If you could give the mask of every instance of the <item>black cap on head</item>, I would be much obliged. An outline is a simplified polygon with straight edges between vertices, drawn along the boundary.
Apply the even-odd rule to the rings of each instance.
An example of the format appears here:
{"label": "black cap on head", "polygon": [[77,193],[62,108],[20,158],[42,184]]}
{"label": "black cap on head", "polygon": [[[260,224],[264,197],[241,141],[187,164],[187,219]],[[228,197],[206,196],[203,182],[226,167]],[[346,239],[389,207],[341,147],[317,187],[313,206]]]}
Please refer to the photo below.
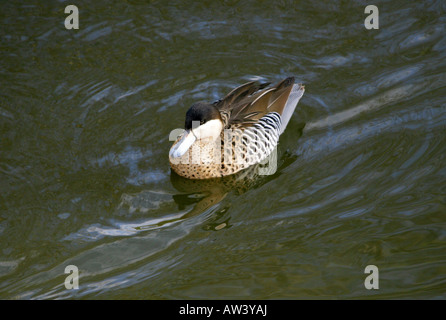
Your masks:
{"label": "black cap on head", "polygon": [[192,129],[192,122],[197,121],[201,125],[211,120],[216,119],[222,120],[219,111],[211,104],[200,102],[192,105],[186,113],[185,127],[186,131]]}

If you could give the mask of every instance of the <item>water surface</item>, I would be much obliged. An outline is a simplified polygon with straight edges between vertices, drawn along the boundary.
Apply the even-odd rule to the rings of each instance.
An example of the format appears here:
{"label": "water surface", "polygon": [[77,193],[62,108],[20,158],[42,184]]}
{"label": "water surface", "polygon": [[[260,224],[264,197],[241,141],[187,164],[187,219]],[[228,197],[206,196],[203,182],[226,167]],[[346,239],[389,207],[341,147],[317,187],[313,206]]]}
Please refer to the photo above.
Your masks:
{"label": "water surface", "polygon": [[[444,1],[379,1],[379,30],[366,30],[364,8],[370,3],[363,1],[209,1],[203,2],[161,1],[143,2],[133,1],[26,1],[9,1],[0,3],[0,289],[1,299],[364,299],[389,298],[444,299],[446,290],[446,74],[446,7]],[[191,182],[172,175],[168,164],[169,132],[183,126],[186,109],[198,100],[215,101],[240,84],[252,80],[276,82],[292,74],[307,89],[278,146],[278,170],[274,175],[230,180]],[[79,9],[79,30],[66,30],[64,7],[75,3]],[[379,290],[367,290],[364,286],[366,265],[379,267]],[[79,267],[79,290],[67,290],[64,285],[66,265]]]}

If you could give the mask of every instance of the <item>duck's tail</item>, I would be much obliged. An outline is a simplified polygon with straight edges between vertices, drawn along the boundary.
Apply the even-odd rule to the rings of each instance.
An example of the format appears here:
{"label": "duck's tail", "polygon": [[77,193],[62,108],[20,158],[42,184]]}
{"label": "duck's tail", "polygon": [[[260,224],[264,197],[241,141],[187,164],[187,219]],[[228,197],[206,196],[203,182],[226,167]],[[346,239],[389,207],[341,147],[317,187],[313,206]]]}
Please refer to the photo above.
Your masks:
{"label": "duck's tail", "polygon": [[281,123],[280,134],[282,134],[286,128],[288,123],[290,120],[299,101],[303,95],[305,90],[304,86],[301,84],[293,84],[292,88],[289,95],[285,105],[281,113]]}

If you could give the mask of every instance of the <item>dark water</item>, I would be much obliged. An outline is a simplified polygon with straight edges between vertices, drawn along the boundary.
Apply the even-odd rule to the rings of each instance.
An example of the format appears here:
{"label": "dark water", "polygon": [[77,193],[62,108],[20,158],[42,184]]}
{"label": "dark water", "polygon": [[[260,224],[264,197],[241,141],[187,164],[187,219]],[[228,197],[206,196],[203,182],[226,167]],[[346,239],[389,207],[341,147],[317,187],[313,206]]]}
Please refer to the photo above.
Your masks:
{"label": "dark water", "polygon": [[[190,3],[177,1],[75,1],[1,1],[0,10],[0,299],[102,298],[176,299],[385,298],[446,299],[446,8],[445,1],[235,1]],[[185,111],[195,100],[217,100],[234,87],[253,79],[276,82],[292,74],[307,87],[305,94],[280,141],[277,173],[234,185],[226,180],[190,183],[172,175],[168,164],[169,132],[183,125]],[[64,8],[71,3],[79,7],[79,30],[66,30]],[[379,30],[366,30],[364,9],[369,3],[379,7]],[[379,289],[367,290],[364,285],[366,265],[376,265],[379,270]],[[67,290],[64,284],[68,264],[79,267],[79,289]]]}

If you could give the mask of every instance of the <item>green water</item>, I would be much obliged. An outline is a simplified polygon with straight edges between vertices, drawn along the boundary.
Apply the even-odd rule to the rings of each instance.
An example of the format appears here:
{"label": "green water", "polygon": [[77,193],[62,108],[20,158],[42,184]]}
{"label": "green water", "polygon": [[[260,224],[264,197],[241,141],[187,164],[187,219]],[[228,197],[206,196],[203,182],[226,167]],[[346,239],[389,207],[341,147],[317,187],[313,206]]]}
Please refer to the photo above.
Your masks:
{"label": "green water", "polygon": [[[1,1],[0,8],[0,299],[376,299],[391,298],[446,299],[446,6],[444,1],[218,1],[194,2],[165,1],[56,1]],[[245,81],[257,80],[276,82],[292,74],[307,90],[278,145],[278,172],[233,184],[225,180],[192,183],[172,175],[168,162],[169,132],[183,125],[186,108],[198,100],[214,101]],[[64,9],[69,3],[79,7],[79,30],[66,30]],[[379,29],[366,30],[364,9],[369,3],[379,7]],[[379,268],[379,289],[365,289],[365,267],[372,264]],[[79,269],[79,289],[66,289],[64,269],[71,264]]]}

